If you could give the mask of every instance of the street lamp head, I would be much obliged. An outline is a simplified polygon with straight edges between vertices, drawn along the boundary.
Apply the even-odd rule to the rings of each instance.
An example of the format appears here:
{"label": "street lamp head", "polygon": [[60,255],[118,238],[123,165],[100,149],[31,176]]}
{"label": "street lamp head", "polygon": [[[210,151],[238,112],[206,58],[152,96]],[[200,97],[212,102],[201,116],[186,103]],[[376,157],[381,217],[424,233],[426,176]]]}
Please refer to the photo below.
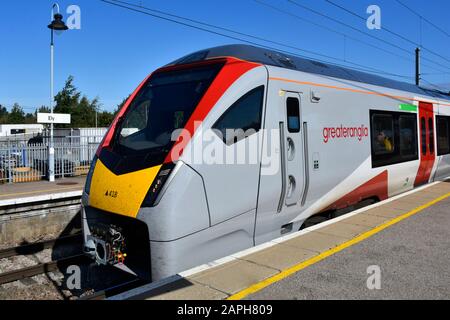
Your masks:
{"label": "street lamp head", "polygon": [[54,20],[48,26],[48,28],[57,31],[64,31],[68,29],[67,25],[66,25],[62,19],[63,17],[60,13],[56,13],[55,15],[54,13]]}

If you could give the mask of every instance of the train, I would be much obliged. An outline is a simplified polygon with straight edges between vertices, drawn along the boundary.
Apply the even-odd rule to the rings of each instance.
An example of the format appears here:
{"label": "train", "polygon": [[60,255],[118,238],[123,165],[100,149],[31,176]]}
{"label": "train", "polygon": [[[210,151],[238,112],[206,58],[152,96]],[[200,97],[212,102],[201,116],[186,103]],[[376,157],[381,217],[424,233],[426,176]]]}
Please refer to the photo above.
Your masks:
{"label": "train", "polygon": [[84,241],[84,252],[100,265],[113,265],[150,281],[159,280],[191,268],[300,230],[308,218],[327,211],[343,209],[368,200],[381,201],[428,183],[450,177],[450,94],[386,78],[379,75],[248,45],[228,45],[201,50],[183,57],[151,73],[130,96],[113,121],[97,151],[88,174],[82,198],[82,225]]}

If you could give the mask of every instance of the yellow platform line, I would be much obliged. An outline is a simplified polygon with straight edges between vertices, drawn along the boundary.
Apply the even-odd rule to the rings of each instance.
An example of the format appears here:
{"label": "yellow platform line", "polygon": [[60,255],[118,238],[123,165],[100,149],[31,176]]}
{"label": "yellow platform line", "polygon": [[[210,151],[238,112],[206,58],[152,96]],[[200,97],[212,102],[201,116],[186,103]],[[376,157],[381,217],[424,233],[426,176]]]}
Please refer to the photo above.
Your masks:
{"label": "yellow platform line", "polygon": [[31,191],[27,192],[17,193],[6,194],[0,195],[0,199],[2,197],[12,197],[20,195],[39,194],[37,193],[45,194],[45,192],[59,191],[64,190],[74,189],[74,191],[81,190],[82,190],[83,186],[82,184],[81,186],[61,187],[62,188],[48,189]]}
{"label": "yellow platform line", "polygon": [[430,207],[443,200],[450,197],[450,193],[447,193],[402,215],[386,222],[348,241],[341,244],[318,255],[298,264],[286,269],[275,275],[253,285],[239,292],[228,297],[227,300],[239,300],[244,298],[251,294],[259,291],[268,286],[281,280],[326,258],[366,239],[399,222],[420,212],[425,209]]}

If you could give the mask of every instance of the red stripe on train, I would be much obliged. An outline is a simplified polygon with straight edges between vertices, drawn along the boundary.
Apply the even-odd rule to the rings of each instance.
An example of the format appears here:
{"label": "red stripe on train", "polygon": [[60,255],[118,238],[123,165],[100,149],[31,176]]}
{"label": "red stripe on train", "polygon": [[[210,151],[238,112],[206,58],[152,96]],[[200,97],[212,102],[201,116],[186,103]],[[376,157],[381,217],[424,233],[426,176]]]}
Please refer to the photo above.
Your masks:
{"label": "red stripe on train", "polygon": [[108,130],[101,143],[100,143],[98,148],[96,152],[97,157],[99,156],[102,149],[110,146],[112,137],[113,137],[119,118],[122,117],[127,110],[129,106],[134,99],[137,94],[149,78],[150,78],[151,74],[144,79],[140,84],[135,90],[129,97],[126,101],[124,105],[119,111],[115,117]]}
{"label": "red stripe on train", "polygon": [[429,182],[432,170],[435,162],[436,156],[434,145],[434,117],[433,104],[429,103],[419,102],[419,122],[420,144],[419,150],[420,154],[420,163],[419,167],[414,184],[415,188],[416,187]]}
{"label": "red stripe on train", "polygon": [[244,74],[254,68],[260,66],[260,64],[241,60],[229,57],[231,58],[226,58],[226,63],[220,71],[203,97],[187,122],[184,128],[189,132],[189,138],[183,140],[183,135],[179,135],[178,139],[165,159],[164,163],[168,163],[176,161],[181,155],[184,149],[196,131],[198,124],[202,122],[206,117],[207,115],[217,102],[233,83]]}
{"label": "red stripe on train", "polygon": [[353,190],[329,206],[325,209],[323,211],[339,209],[345,208],[352,205],[356,204],[365,199],[376,197],[381,201],[388,198],[388,171],[386,170],[380,174]]}

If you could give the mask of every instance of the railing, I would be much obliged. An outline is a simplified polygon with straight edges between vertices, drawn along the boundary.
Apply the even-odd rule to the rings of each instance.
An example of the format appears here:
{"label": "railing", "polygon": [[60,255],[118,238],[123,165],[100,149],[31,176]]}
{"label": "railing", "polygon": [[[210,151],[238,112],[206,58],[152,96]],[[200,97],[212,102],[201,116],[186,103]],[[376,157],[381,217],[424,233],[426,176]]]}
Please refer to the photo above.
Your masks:
{"label": "railing", "polygon": [[[5,183],[27,182],[40,180],[48,178],[48,145],[44,143],[38,144],[30,144],[16,143],[18,144],[0,145],[0,184]],[[71,177],[87,174],[91,161],[94,156],[101,139],[95,139],[96,142],[87,143],[63,142],[58,142],[54,144],[55,152],[55,178]]]}

